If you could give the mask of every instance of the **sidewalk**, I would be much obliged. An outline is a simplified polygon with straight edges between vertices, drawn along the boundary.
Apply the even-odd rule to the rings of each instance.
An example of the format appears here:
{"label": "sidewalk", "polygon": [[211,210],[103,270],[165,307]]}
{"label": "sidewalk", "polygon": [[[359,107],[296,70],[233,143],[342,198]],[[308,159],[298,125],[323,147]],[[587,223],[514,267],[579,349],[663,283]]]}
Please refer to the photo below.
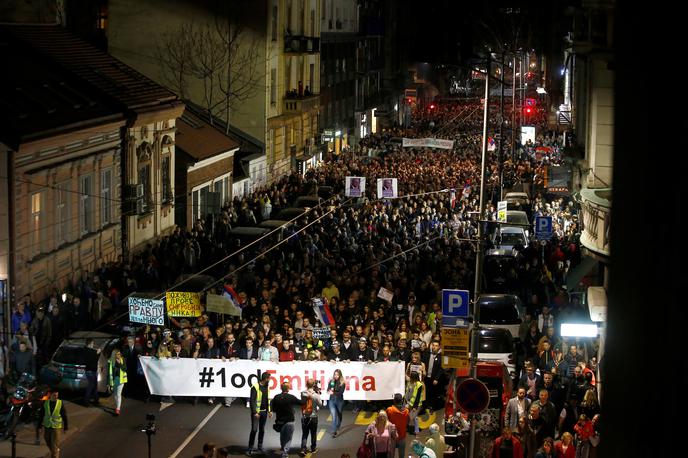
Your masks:
{"label": "sidewalk", "polygon": [[[68,416],[69,424],[69,430],[62,435],[62,444],[68,443],[72,437],[76,435],[86,426],[102,416],[107,416],[111,415],[100,407],[92,407],[88,408],[70,401],[64,401]],[[35,445],[35,426],[31,424],[22,424],[17,427],[16,448],[16,454],[17,458],[39,458],[50,457],[50,453],[41,434],[41,445]],[[10,458],[12,449],[11,440],[0,442],[0,458]],[[101,399],[101,406],[107,406],[110,404],[109,399]]]}

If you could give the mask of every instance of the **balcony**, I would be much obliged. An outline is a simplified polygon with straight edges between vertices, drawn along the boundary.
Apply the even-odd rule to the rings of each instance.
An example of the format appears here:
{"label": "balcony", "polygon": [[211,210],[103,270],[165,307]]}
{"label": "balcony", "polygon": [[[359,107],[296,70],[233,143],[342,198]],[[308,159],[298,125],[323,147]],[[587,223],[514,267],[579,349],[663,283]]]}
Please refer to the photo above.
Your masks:
{"label": "balcony", "polygon": [[316,54],[320,52],[320,37],[312,37],[297,35],[291,35],[287,34],[284,38],[284,52],[287,54]]}
{"label": "balcony", "polygon": [[319,108],[320,102],[320,94],[305,95],[300,97],[292,93],[286,95],[283,101],[283,113],[301,113],[310,111]]}
{"label": "balcony", "polygon": [[612,188],[590,188],[584,187],[580,192],[583,229],[580,240],[582,245],[594,253],[606,258],[610,255],[609,245],[610,227],[611,220],[610,217]]}

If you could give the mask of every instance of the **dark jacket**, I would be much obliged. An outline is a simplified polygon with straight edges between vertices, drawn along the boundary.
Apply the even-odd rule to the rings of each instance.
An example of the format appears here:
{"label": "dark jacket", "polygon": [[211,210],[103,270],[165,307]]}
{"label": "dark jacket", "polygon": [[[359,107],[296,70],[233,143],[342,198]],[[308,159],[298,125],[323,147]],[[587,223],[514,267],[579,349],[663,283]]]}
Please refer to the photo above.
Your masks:
{"label": "dark jacket", "polygon": [[[242,359],[249,359],[247,352],[247,348],[246,347],[242,347],[239,352],[239,358]],[[257,359],[258,355],[258,348],[254,346],[252,352],[251,359]]]}
{"label": "dark jacket", "polygon": [[272,403],[272,410],[276,416],[275,423],[281,424],[295,421],[293,406],[299,406],[303,404],[303,401],[288,393],[280,393],[273,398]]}

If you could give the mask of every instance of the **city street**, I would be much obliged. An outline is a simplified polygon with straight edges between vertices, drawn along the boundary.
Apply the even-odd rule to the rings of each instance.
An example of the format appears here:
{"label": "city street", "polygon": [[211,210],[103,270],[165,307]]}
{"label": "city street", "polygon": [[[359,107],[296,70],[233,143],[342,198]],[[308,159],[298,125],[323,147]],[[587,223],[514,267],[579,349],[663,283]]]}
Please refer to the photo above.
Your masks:
{"label": "city street", "polygon": [[[228,447],[231,456],[245,455],[250,428],[248,408],[238,400],[227,409],[220,404],[209,406],[201,402],[196,407],[184,400],[173,404],[148,403],[126,399],[120,418],[104,414],[95,414],[92,421],[67,442],[63,449],[63,455],[67,457],[92,456],[89,451],[97,452],[98,457],[147,457],[147,435],[142,431],[146,426],[146,414],[153,413],[156,417],[157,432],[152,438],[152,457],[190,457],[200,454],[204,443],[213,442],[219,447]],[[343,426],[338,437],[333,439],[327,431],[330,425],[328,408],[323,408],[319,411],[318,440],[318,455],[322,457],[338,457],[343,453],[354,455],[362,439],[365,427],[372,422],[375,414],[371,412],[360,412],[352,424],[352,411],[345,407]],[[266,425],[264,448],[269,456],[278,456],[275,452],[279,447],[279,436],[272,428],[273,418]],[[300,412],[295,412],[297,421],[290,455],[296,456],[299,450],[301,433]],[[424,439],[428,425],[441,419],[442,411],[421,417],[421,426],[424,430],[418,437]],[[102,403],[107,406],[110,400],[106,400]],[[408,436],[408,442],[412,441],[413,436]]]}

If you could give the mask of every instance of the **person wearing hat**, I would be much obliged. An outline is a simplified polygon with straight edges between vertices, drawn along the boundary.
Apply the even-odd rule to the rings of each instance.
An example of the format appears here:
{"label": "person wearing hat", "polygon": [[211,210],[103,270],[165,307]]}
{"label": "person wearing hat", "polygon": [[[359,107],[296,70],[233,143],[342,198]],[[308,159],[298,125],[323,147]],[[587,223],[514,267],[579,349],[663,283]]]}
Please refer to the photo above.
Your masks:
{"label": "person wearing hat", "polygon": [[396,393],[394,396],[394,404],[386,409],[386,411],[389,421],[395,425],[398,434],[395,447],[399,452],[399,457],[405,457],[407,429],[409,422],[409,409],[404,406],[404,401],[402,393]]}
{"label": "person wearing hat", "polygon": [[370,362],[374,360],[372,353],[367,345],[367,337],[360,337],[358,341],[358,347],[355,351],[352,360],[364,362]]}
{"label": "person wearing hat", "polygon": [[331,349],[328,355],[328,360],[337,362],[342,361],[348,360],[348,355],[344,354],[341,350],[341,346],[340,342],[335,340],[331,342]]}
{"label": "person wearing hat", "polygon": [[68,431],[68,419],[65,406],[59,398],[59,393],[57,389],[50,393],[50,397],[41,406],[38,413],[38,420],[37,431],[44,430],[44,438],[49,449],[51,458],[60,458],[60,444],[62,431]]}
{"label": "person wearing hat", "polygon": [[270,395],[268,386],[270,379],[270,373],[266,372],[261,375],[261,380],[251,386],[249,403],[251,415],[251,430],[249,438],[248,453],[250,456],[254,451],[253,447],[255,439],[256,433],[258,433],[258,442],[257,453],[264,453],[262,448],[265,430],[265,425],[268,417],[272,417]]}

